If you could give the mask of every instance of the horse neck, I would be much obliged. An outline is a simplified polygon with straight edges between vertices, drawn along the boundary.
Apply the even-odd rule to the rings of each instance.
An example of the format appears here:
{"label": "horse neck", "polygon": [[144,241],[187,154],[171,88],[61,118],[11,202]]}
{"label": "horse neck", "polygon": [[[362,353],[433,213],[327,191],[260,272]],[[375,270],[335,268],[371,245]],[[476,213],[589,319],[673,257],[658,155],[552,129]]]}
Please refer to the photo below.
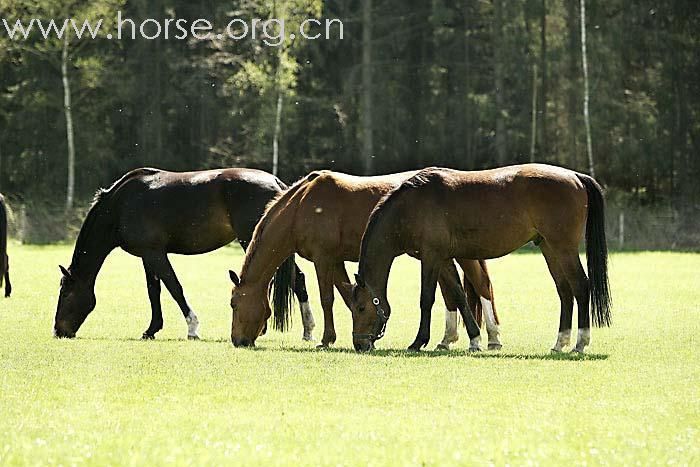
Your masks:
{"label": "horse neck", "polygon": [[241,281],[246,284],[255,285],[266,288],[273,277],[278,267],[290,256],[295,252],[293,243],[292,226],[293,216],[283,210],[278,213],[268,213],[269,218],[261,220],[252,240],[248,247],[241,273]]}
{"label": "horse neck", "polygon": [[359,274],[367,285],[386,303],[387,293],[387,288],[389,273],[394,259],[401,254],[398,244],[399,240],[395,234],[395,230],[390,228],[391,222],[388,218],[383,218],[379,222],[370,232],[366,232],[365,236],[362,241],[363,245],[359,262]]}
{"label": "horse neck", "polygon": [[109,253],[117,247],[115,225],[111,220],[111,211],[107,211],[104,207],[95,205],[90,211],[78,236],[70,269],[72,274],[94,285],[97,275]]}

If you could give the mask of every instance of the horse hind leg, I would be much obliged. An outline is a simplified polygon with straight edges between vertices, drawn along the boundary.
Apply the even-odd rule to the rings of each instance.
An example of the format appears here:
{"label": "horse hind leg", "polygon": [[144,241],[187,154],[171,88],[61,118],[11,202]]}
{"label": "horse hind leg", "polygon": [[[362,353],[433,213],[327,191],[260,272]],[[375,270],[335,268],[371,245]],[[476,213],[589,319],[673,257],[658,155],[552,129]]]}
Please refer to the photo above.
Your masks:
{"label": "horse hind leg", "polygon": [[324,313],[324,331],[321,343],[316,347],[321,348],[327,348],[336,342],[336,336],[333,313],[334,293],[333,271],[330,265],[315,263],[316,272],[322,308]]}
{"label": "horse hind leg", "polygon": [[459,312],[456,307],[451,309],[450,307],[446,306],[445,311],[445,330],[443,338],[440,343],[436,346],[436,350],[449,350],[451,344],[456,343],[459,339],[458,327],[459,325]]}
{"label": "horse hind leg", "polygon": [[560,301],[560,320],[559,329],[556,342],[552,348],[552,352],[557,353],[561,352],[564,347],[568,346],[570,342],[571,334],[574,295],[570,285],[562,268],[559,262],[560,259],[548,244],[542,243],[541,248],[551,275],[554,281]]}
{"label": "horse hind leg", "polygon": [[492,284],[488,275],[485,262],[472,260],[458,259],[457,261],[464,272],[464,288],[467,294],[467,300],[472,310],[475,310],[477,323],[480,327],[482,321],[484,321],[488,337],[488,350],[499,350],[503,347],[500,338],[500,330],[494,304],[494,297]]}
{"label": "horse hind leg", "polygon": [[161,253],[157,253],[143,258],[148,266],[160,279],[165,285],[167,289],[178,305],[182,312],[188,327],[188,332],[187,337],[191,340],[198,340],[199,321],[197,316],[190,306],[185,298],[183,289],[166,255]]}
{"label": "horse hind leg", "polygon": [[502,348],[502,344],[500,340],[500,328],[496,318],[495,312],[492,299],[481,296],[479,298],[479,307],[480,305],[484,317],[488,338],[488,350],[499,350]]}
{"label": "horse hind leg", "polygon": [[[459,338],[458,327],[459,321],[458,316],[458,303],[455,299],[453,291],[460,288],[459,281],[459,275],[454,281],[454,274],[450,274],[449,268],[443,268],[438,279],[445,305],[445,329],[444,336],[441,342],[437,345],[436,350],[449,350],[451,344],[457,342]],[[458,293],[464,293],[460,289]]]}
{"label": "horse hind leg", "polygon": [[306,286],[305,276],[298,265],[294,264],[296,269],[294,283],[294,292],[298,299],[303,326],[303,335],[302,339],[305,341],[314,341],[313,335],[313,331],[315,327],[315,322],[309,302],[309,298]]}
{"label": "horse hind leg", "polygon": [[588,279],[582,265],[577,251],[572,251],[561,260],[560,263],[577,303],[578,315],[578,335],[576,344],[572,351],[578,353],[583,353],[586,346],[590,344],[590,324],[589,301],[589,284]]}

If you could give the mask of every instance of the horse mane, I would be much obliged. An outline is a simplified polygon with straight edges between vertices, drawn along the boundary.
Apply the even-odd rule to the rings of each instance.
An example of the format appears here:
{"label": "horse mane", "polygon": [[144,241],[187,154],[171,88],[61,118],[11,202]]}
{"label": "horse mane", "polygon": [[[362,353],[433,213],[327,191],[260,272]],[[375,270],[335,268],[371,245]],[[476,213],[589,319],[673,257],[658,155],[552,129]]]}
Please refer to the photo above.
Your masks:
{"label": "horse mane", "polygon": [[360,268],[358,271],[359,276],[363,277],[363,261],[360,260],[367,256],[368,242],[364,240],[370,237],[378,227],[382,217],[382,211],[395,203],[402,193],[406,192],[415,188],[425,186],[439,175],[439,168],[435,167],[431,167],[421,170],[389,192],[382,197],[371,212],[365,231],[362,238],[359,264]]}
{"label": "horse mane", "polygon": [[311,173],[295,182],[292,186],[277,193],[267,204],[263,213],[254,230],[252,238],[247,248],[241,271],[241,277],[244,277],[249,266],[258,248],[258,244],[263,233],[269,224],[274,214],[280,211],[293,196],[303,187],[310,182],[322,175],[324,171],[315,171]]}
{"label": "horse mane", "polygon": [[140,176],[153,175],[161,171],[153,168],[139,168],[129,171],[107,188],[100,188],[96,191],[84,221],[80,229],[76,242],[71,262],[71,265],[75,265],[78,259],[78,255],[81,250],[80,246],[84,244],[89,231],[91,231],[97,219],[100,209],[104,204],[108,200],[127,182],[132,179]]}

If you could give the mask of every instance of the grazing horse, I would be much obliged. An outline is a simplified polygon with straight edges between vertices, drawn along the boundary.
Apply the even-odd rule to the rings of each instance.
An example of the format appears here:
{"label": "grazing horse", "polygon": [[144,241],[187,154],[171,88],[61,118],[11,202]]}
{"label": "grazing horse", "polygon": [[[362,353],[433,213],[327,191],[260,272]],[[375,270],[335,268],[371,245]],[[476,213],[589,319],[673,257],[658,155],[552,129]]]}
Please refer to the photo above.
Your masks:
{"label": "grazing horse", "polygon": [[4,197],[0,193],[0,285],[1,287],[4,277],[5,283],[5,297],[10,297],[12,289],[9,274],[9,257],[7,253],[8,222],[7,219],[7,209]]}
{"label": "grazing horse", "polygon": [[[58,337],[73,337],[96,304],[94,289],[96,277],[108,254],[117,247],[142,259],[153,317],[142,337],[151,340],[163,326],[160,295],[162,281],[179,306],[188,325],[188,338],[197,340],[199,320],[185,298],[182,287],[167,257],[168,253],[192,255],[213,251],[237,239],[245,250],[250,241],[255,226],[268,202],[287,187],[277,177],[259,170],[238,168],[178,173],[149,168],[140,168],[127,173],[108,189],[99,191],[78,235],[70,268],[59,267],[63,273],[53,332]],[[274,305],[288,311],[292,286],[299,299],[305,328],[305,337],[310,339],[310,329],[313,325],[303,274],[299,271],[295,276],[294,255],[289,255],[275,274]]]}
{"label": "grazing horse", "polygon": [[[581,352],[590,341],[589,298],[592,305],[593,324],[600,326],[610,325],[610,297],[607,273],[607,249],[604,227],[604,201],[601,188],[593,178],[567,169],[539,164],[527,164],[490,170],[467,172],[441,168],[425,168],[382,199],[372,213],[362,240],[358,272],[351,296],[354,343],[356,350],[369,350],[383,332],[391,311],[386,294],[388,276],[394,258],[405,253],[419,252],[421,260],[421,322],[416,341],[425,345],[429,338],[430,313],[441,266],[450,257],[460,261],[501,257],[532,241],[541,247],[561,301],[559,333],[553,351],[560,352],[570,341],[574,297],[578,304],[578,338],[574,351]],[[579,259],[578,247],[585,229],[589,281]]]}
{"label": "grazing horse", "polygon": [[[359,177],[328,171],[318,171],[308,175],[272,201],[257,226],[245,257],[240,278],[232,270],[232,341],[235,346],[252,346],[262,331],[268,318],[271,314],[266,291],[275,269],[288,256],[295,253],[313,262],[315,267],[324,315],[324,330],[321,346],[327,347],[336,341],[333,316],[334,286],[338,289],[344,301],[348,305],[349,293],[341,284],[349,282],[343,261],[357,261],[363,232],[371,211],[382,196],[416,173],[412,172],[370,177]],[[466,287],[472,309],[483,307],[487,322],[490,348],[500,348],[497,320],[492,307],[493,295],[485,264],[476,262],[464,266]],[[468,329],[472,347],[478,346],[479,327],[465,301],[465,294],[454,262],[450,258],[441,265],[440,283],[448,310],[460,310]],[[445,346],[449,345],[455,331],[446,330]],[[288,319],[276,310],[275,320],[279,322]]]}

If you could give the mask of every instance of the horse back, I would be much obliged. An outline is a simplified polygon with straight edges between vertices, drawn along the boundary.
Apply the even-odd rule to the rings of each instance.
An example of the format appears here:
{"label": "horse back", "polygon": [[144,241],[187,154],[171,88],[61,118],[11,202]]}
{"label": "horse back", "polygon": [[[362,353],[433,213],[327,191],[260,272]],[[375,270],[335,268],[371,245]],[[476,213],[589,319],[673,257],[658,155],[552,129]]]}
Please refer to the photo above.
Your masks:
{"label": "horse back", "polygon": [[308,175],[294,194],[291,201],[294,205],[294,232],[298,249],[302,257],[311,258],[331,255],[341,257],[345,260],[357,261],[361,239],[370,214],[380,199],[416,172],[409,172],[367,177],[351,175],[333,171],[323,170]]}
{"label": "horse back", "polygon": [[586,191],[574,171],[538,164],[527,164],[489,170],[468,172],[449,169],[431,168],[421,171],[395,191],[397,210],[402,211],[399,216],[407,226],[404,235],[410,243],[437,248],[447,248],[468,258],[488,258],[502,256],[520,247],[538,235],[558,237],[567,236],[567,242],[580,239],[586,216]]}
{"label": "horse back", "polygon": [[252,233],[268,202],[283,189],[284,184],[271,174],[253,169],[220,169],[194,172],[170,172],[164,171],[148,172],[129,178],[111,197],[112,209],[122,242],[122,248],[136,254],[146,249],[160,248],[171,252],[187,254],[198,254],[218,248],[236,239],[246,242],[252,237]]}

